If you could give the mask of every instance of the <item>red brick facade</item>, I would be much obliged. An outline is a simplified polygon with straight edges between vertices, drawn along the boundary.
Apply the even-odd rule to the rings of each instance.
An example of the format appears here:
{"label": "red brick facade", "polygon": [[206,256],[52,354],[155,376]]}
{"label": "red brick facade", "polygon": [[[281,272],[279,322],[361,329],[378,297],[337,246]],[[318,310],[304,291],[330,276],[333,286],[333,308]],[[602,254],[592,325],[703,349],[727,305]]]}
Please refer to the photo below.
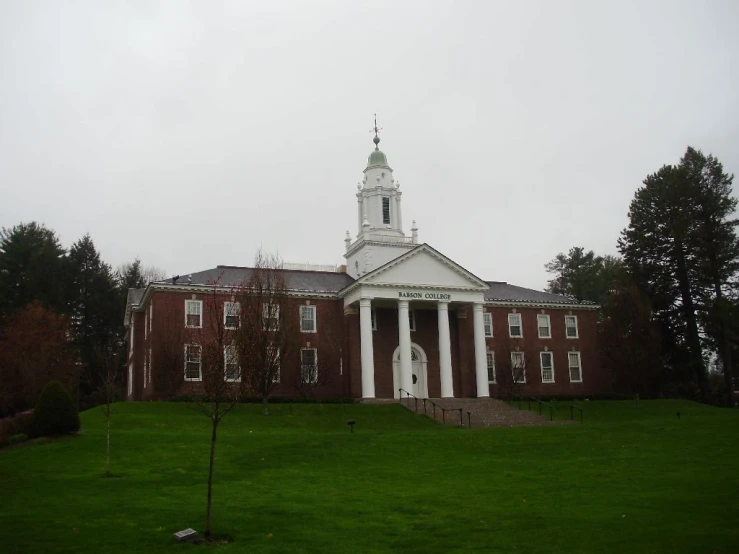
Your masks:
{"label": "red brick facade", "polygon": [[[506,397],[511,390],[510,352],[518,350],[524,354],[526,382],[515,386],[515,393],[540,397],[557,396],[599,396],[610,392],[610,375],[600,367],[596,342],[596,310],[588,309],[510,307],[486,304],[485,311],[492,313],[493,337],[486,338],[487,348],[494,353],[496,380],[488,386],[491,397]],[[197,384],[184,382],[184,346],[189,340],[185,326],[185,299],[204,299],[206,294],[153,289],[132,312],[128,335],[129,347],[127,374],[132,377],[126,392],[128,400],[144,400],[165,398],[172,395],[197,392]],[[359,317],[355,310],[345,310],[343,299],[304,298],[299,300],[317,306],[317,333],[301,333],[301,344],[317,349],[320,384],[315,391],[315,397],[361,397],[361,350]],[[449,313],[454,396],[477,397],[472,305],[452,304]],[[375,311],[377,327],[373,335],[376,398],[393,398],[393,355],[398,345],[398,313],[396,309],[379,307]],[[411,341],[422,349],[427,359],[428,396],[437,397],[441,395],[437,310],[413,306],[415,313],[415,330],[411,332]],[[300,368],[298,363],[283,363],[280,381],[272,395],[296,397],[300,395]],[[542,382],[540,355],[544,350],[553,353],[554,382]],[[567,354],[572,351],[580,352],[581,382],[571,382]],[[522,315],[522,338],[509,338],[508,315],[514,311]],[[551,338],[538,338],[537,315],[543,313],[550,315]],[[175,383],[164,385],[160,374],[173,364],[182,368]],[[577,316],[577,338],[566,338],[565,315]],[[217,308],[222,313],[224,301],[231,300],[225,293]]]}

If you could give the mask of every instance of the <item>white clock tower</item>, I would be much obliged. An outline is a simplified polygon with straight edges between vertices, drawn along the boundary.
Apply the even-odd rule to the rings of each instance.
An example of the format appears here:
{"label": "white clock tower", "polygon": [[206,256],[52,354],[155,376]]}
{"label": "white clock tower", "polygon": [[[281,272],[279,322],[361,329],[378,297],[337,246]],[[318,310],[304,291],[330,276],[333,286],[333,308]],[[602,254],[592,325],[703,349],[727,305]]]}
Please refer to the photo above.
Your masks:
{"label": "white clock tower", "polygon": [[386,156],[378,147],[380,140],[375,118],[374,137],[375,150],[370,154],[364,173],[363,181],[356,186],[358,190],[356,194],[358,205],[357,213],[358,225],[357,239],[353,243],[348,230],[345,239],[346,247],[347,273],[356,279],[398,257],[418,244],[417,229],[414,221],[411,229],[412,237],[406,237],[402,229],[402,216],[400,183],[393,178],[393,171],[388,164]]}

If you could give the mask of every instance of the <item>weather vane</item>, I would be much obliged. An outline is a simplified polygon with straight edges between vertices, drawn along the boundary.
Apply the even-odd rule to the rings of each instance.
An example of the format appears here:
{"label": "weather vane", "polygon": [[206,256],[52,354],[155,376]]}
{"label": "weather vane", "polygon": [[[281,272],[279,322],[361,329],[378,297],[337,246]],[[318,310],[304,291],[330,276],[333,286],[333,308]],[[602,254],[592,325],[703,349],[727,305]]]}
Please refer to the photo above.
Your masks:
{"label": "weather vane", "polygon": [[375,136],[373,140],[377,148],[380,141],[380,139],[378,135],[379,131],[383,130],[382,128],[378,128],[377,123],[376,112],[374,115],[374,126],[370,131],[370,132],[374,132]]}

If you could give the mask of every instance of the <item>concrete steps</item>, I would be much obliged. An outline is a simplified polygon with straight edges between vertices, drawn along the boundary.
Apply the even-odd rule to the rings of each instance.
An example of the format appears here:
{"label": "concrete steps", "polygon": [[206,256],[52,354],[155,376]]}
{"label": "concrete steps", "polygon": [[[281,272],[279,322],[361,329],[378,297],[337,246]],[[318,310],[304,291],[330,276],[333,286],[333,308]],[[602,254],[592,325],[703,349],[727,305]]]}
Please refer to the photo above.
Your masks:
{"label": "concrete steps", "polygon": [[[516,405],[511,406],[500,400],[489,398],[441,398],[427,399],[424,406],[423,400],[410,398],[402,400],[402,405],[411,411],[422,414],[441,423],[448,425],[477,428],[552,425],[559,425],[572,423],[568,421],[550,421],[548,411],[545,406],[541,416],[535,411],[530,411],[524,408],[519,410]],[[462,420],[460,426],[460,407],[462,411]],[[435,411],[432,402],[437,405]]]}

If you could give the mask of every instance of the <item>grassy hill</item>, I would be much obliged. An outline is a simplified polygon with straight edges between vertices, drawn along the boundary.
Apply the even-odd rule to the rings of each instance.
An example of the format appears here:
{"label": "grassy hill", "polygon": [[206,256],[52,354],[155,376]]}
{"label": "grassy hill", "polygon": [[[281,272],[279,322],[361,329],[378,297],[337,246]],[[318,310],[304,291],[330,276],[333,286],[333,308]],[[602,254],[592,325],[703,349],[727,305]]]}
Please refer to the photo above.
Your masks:
{"label": "grassy hill", "polygon": [[[532,552],[686,552],[735,552],[739,543],[739,443],[739,413],[681,401],[620,402],[585,402],[585,425],[468,430],[443,427],[394,405],[274,405],[270,417],[259,415],[260,406],[240,405],[220,427],[214,490],[214,533],[234,541],[219,547],[173,544],[172,533],[187,527],[203,530],[209,439],[208,420],[180,403],[132,403],[116,405],[113,417],[112,478],[104,478],[104,418],[97,408],[82,414],[83,431],[79,436],[0,450],[0,552],[147,552],[205,550],[237,552]],[[356,419],[355,433],[349,433],[346,420]]]}

